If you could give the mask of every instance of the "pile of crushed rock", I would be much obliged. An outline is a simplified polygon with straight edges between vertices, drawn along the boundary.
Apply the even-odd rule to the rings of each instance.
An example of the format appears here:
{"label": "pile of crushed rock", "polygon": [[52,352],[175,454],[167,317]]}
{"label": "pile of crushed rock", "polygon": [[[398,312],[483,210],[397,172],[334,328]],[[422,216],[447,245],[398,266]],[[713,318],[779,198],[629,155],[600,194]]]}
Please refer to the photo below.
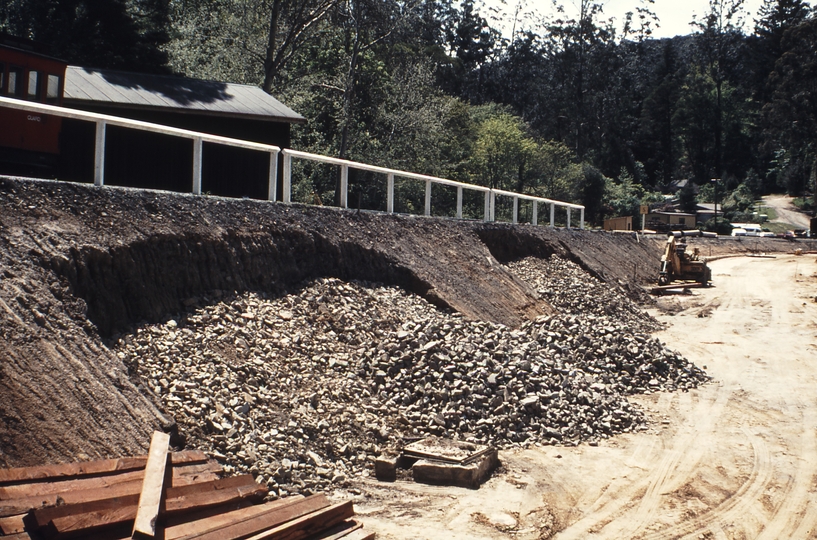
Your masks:
{"label": "pile of crushed rock", "polygon": [[113,346],[139,380],[174,418],[191,446],[206,450],[225,464],[228,472],[252,473],[276,495],[310,493],[349,483],[354,477],[370,474],[375,456],[406,438],[431,434],[507,448],[535,443],[573,445],[643,428],[644,415],[625,398],[629,394],[690,389],[707,380],[705,373],[649,335],[658,325],[618,291],[599,282],[572,263],[554,258],[547,261],[530,259],[510,265],[560,311],[558,315],[539,318],[515,329],[491,323],[467,321],[456,314],[441,311],[421,298],[396,288],[327,278],[305,284],[298,291],[278,298],[252,293],[230,296],[218,291],[207,297],[189,299],[190,311],[162,324],[145,326],[117,339]]}

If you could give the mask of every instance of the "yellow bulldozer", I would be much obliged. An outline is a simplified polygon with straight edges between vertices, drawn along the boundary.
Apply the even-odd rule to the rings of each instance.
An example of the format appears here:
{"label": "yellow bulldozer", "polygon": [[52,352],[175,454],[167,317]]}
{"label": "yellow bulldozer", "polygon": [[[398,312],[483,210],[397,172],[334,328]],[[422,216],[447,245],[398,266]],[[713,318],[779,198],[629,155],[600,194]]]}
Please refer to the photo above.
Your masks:
{"label": "yellow bulldozer", "polygon": [[661,267],[658,282],[660,286],[670,285],[674,281],[686,281],[693,280],[704,286],[708,286],[711,276],[711,271],[706,262],[700,259],[699,249],[695,248],[691,253],[686,251],[687,245],[683,240],[686,231],[679,231],[669,235],[661,261]]}

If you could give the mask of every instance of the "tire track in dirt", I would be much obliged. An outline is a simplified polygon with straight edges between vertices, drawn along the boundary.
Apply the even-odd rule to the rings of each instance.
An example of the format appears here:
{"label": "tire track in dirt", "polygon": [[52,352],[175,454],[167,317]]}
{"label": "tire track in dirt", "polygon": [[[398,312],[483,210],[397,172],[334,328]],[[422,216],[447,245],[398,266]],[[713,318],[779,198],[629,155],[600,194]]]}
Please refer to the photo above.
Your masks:
{"label": "tire track in dirt", "polygon": [[[587,531],[602,528],[612,521],[630,505],[632,498],[639,495],[638,490],[643,488],[640,484],[633,486],[633,476],[636,472],[616,476],[610,484],[600,491],[581,492],[581,481],[576,481],[569,477],[561,478],[552,488],[554,500],[571,500],[566,506],[570,507],[570,511],[562,517],[562,521],[571,524],[567,529],[560,531],[556,538],[561,540],[574,538],[579,539],[585,538]],[[660,439],[636,434],[634,441],[634,446],[624,460],[623,469],[646,471],[644,464],[654,461],[663,450]],[[658,398],[662,408],[669,408],[672,402],[678,397],[674,394],[662,393]],[[577,520],[571,523],[572,518]]]}
{"label": "tire track in dirt", "polygon": [[704,454],[704,449],[696,443],[701,438],[709,436],[714,430],[717,421],[722,417],[730,398],[730,393],[718,386],[715,395],[710,399],[700,400],[694,411],[689,416],[691,429],[687,429],[682,436],[676,437],[674,446],[661,461],[658,468],[650,477],[650,484],[645,494],[623,525],[620,531],[611,531],[611,538],[634,538],[653,521],[657,511],[664,501],[663,495],[680,489],[694,474]]}
{"label": "tire track in dirt", "polygon": [[[800,531],[805,528],[809,533],[813,531],[817,525],[817,513],[812,511],[813,505],[809,504],[808,494],[813,488],[817,474],[817,468],[813,461],[801,458],[797,469],[787,491],[786,496],[778,505],[772,518],[756,540],[775,540],[781,538],[806,538]],[[796,406],[790,407],[797,412],[802,412],[803,432],[796,455],[801,456],[815,455],[817,451],[817,414],[813,404],[808,404],[798,398]]]}
{"label": "tire track in dirt", "polygon": [[[668,450],[658,448],[653,437],[643,437],[628,461],[650,472],[635,481],[630,478],[622,478],[613,483],[587,512],[584,518],[573,524],[556,537],[561,540],[586,538],[589,531],[595,532],[598,538],[631,538],[651,521],[655,511],[661,503],[661,494],[676,489],[685,483],[695,471],[703,456],[703,451],[695,443],[700,437],[704,437],[714,429],[717,419],[721,417],[730,399],[729,393],[717,388],[711,397],[700,391],[674,395],[666,395],[667,399],[676,400],[687,420],[680,430],[683,434],[675,438],[673,448]],[[656,468],[650,470],[650,464],[657,464]],[[667,406],[662,404],[660,409],[665,410]]]}
{"label": "tire track in dirt", "polygon": [[762,439],[744,430],[745,434],[752,446],[754,460],[752,470],[747,479],[736,492],[722,503],[702,516],[688,522],[675,525],[650,534],[638,536],[639,540],[665,540],[686,537],[699,537],[708,533],[713,533],[719,529],[729,528],[753,515],[752,509],[766,488],[771,483],[774,472],[770,451]]}

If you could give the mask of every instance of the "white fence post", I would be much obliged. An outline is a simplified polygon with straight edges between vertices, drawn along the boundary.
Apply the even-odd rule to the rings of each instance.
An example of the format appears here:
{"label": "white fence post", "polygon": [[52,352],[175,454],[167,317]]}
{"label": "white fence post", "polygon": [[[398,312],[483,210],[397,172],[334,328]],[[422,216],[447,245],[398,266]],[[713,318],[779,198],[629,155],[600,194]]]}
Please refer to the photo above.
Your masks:
{"label": "white fence post", "polygon": [[431,198],[432,184],[431,180],[426,180],[425,195],[425,209],[424,213],[426,217],[431,215]]}
{"label": "white fence post", "polygon": [[491,192],[489,191],[485,191],[484,214],[484,221],[486,222],[490,221],[490,202],[491,198],[490,196]]}
{"label": "white fence post", "polygon": [[553,228],[555,227],[555,205],[554,203],[550,203],[550,227]]}
{"label": "white fence post", "polygon": [[291,203],[291,187],[292,165],[292,156],[285,151],[284,152],[282,195],[282,202],[287,203]]}
{"label": "white fence post", "polygon": [[566,207],[566,228],[569,229],[571,228],[571,209],[568,205],[568,207]]}
{"label": "white fence post", "polygon": [[268,201],[275,201],[277,196],[277,187],[278,165],[278,159],[279,151],[272,151],[270,154],[269,181],[268,182]]}
{"label": "white fence post", "polygon": [[462,216],[463,196],[463,190],[462,186],[457,186],[457,197],[456,218],[461,220]]}
{"label": "white fence post", "polygon": [[538,201],[534,200],[532,203],[532,225],[536,226],[537,224],[538,226]]}
{"label": "white fence post", "polygon": [[387,213],[394,213],[394,173],[388,173],[387,178]]}
{"label": "white fence post", "polygon": [[490,193],[490,221],[495,223],[496,219],[496,214],[495,216],[496,208],[496,195],[492,190]]}
{"label": "white fence post", "polygon": [[347,164],[341,165],[340,200],[340,206],[345,209],[348,208],[348,182],[349,168]]}
{"label": "white fence post", "polygon": [[106,130],[106,122],[103,120],[97,120],[96,125],[95,151],[94,182],[95,186],[100,187],[104,185],[104,160],[105,152]]}
{"label": "white fence post", "polygon": [[513,197],[513,210],[512,223],[517,225],[518,221],[518,197]]}
{"label": "white fence post", "polygon": [[584,229],[584,212],[585,210],[583,206],[581,209],[580,207],[580,229]]}
{"label": "white fence post", "polygon": [[203,141],[201,137],[195,137],[193,141],[193,194],[197,195],[201,195],[202,189],[202,159]]}

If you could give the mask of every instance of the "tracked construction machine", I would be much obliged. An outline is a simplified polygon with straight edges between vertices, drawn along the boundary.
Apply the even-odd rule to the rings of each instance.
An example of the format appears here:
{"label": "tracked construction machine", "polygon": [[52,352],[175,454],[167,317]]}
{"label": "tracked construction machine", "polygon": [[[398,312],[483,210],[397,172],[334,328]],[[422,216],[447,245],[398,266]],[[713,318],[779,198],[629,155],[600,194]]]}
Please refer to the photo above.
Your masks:
{"label": "tracked construction machine", "polygon": [[686,252],[687,245],[682,238],[690,233],[678,231],[668,237],[661,263],[661,268],[658,281],[659,286],[664,286],[676,281],[693,280],[706,287],[711,279],[711,271],[704,260],[700,260],[698,247],[690,253]]}

